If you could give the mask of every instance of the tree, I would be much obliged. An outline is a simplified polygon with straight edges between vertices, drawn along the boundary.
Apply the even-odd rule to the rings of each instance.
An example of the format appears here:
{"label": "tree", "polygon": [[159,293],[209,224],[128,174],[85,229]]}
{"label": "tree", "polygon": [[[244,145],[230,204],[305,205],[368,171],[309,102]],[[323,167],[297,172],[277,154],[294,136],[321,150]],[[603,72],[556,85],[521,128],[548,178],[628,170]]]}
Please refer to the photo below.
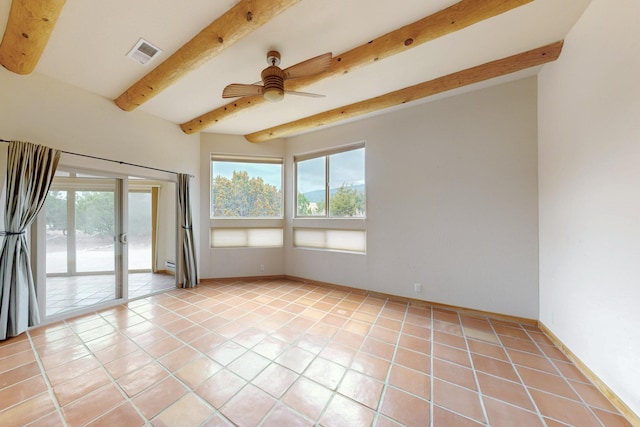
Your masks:
{"label": "tree", "polygon": [[106,191],[80,191],[76,193],[76,229],[92,236],[106,237],[106,236],[115,236],[114,204],[114,193]]}
{"label": "tree", "polygon": [[299,192],[297,198],[297,215],[300,216],[311,216],[313,213],[311,209],[309,200],[308,199],[305,195],[305,194]]}
{"label": "tree", "polygon": [[363,216],[365,209],[365,201],[364,194],[356,189],[344,184],[332,195],[330,202],[330,214],[334,217],[348,217]]}
{"label": "tree", "polygon": [[220,176],[215,176],[212,187],[212,211],[213,217],[266,217],[281,216],[281,192],[276,186],[265,183],[261,177],[250,178],[247,171],[234,171],[231,179]]}

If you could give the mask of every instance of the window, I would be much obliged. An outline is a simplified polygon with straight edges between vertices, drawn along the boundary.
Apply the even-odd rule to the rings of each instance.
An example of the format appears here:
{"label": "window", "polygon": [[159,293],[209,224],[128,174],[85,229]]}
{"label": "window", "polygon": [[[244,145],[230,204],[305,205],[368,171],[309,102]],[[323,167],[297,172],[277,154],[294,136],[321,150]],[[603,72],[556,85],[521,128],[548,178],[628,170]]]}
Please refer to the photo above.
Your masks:
{"label": "window", "polygon": [[359,218],[364,218],[366,211],[365,186],[365,153],[364,144],[358,144],[326,152],[298,156],[294,158],[296,169],[296,217]]}
{"label": "window", "polygon": [[211,161],[210,247],[215,248],[266,248],[283,246],[283,235],[282,158],[264,157],[248,157],[217,155],[213,154]]}
{"label": "window", "polygon": [[279,218],[283,217],[282,208],[282,158],[254,157],[244,157],[213,155],[211,159],[211,218]]}
{"label": "window", "polygon": [[365,218],[366,214],[365,169],[365,143],[359,143],[322,152],[295,156],[296,209],[294,218],[293,239],[294,247],[318,250],[326,250],[366,254],[366,235]]}

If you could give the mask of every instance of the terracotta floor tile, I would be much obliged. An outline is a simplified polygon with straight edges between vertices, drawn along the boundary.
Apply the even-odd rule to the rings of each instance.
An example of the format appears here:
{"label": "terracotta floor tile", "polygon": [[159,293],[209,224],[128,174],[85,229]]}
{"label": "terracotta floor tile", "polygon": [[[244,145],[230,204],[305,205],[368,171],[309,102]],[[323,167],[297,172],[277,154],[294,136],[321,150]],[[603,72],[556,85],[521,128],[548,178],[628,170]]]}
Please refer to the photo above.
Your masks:
{"label": "terracotta floor tile", "polygon": [[337,390],[341,394],[350,398],[372,409],[377,410],[384,385],[384,383],[373,378],[358,372],[350,370],[345,375]]}
{"label": "terracotta floor tile", "polygon": [[[51,325],[46,325],[0,343],[0,425],[26,425],[40,427],[83,424],[106,425],[296,426],[374,425],[378,427],[511,425],[584,426],[630,426],[617,410],[535,325],[474,316],[452,310],[368,296],[364,292],[330,288],[281,279],[249,281],[215,281],[189,289],[176,289]],[[37,356],[47,369],[43,376]],[[55,409],[54,395],[63,409]]]}
{"label": "terracotta floor tile", "polygon": [[228,341],[222,344],[221,344],[209,352],[207,353],[210,357],[221,365],[226,366],[241,355],[245,353],[247,349],[231,341]]}
{"label": "terracotta floor tile", "polygon": [[157,360],[170,371],[174,372],[178,370],[189,363],[197,358],[202,354],[188,346],[183,346],[172,352],[165,355]]}
{"label": "terracotta floor tile", "polygon": [[455,412],[482,423],[485,422],[484,416],[478,394],[465,388],[461,387],[436,379],[434,379],[433,389],[432,394],[434,403]]}
{"label": "terracotta floor tile", "polygon": [[371,376],[380,380],[385,380],[390,366],[389,362],[366,353],[357,353],[352,363],[351,368],[352,369]]}
{"label": "terracotta floor tile", "polygon": [[116,407],[124,403],[125,399],[118,389],[112,384],[107,384],[62,408],[62,411],[67,422],[70,427],[83,425],[95,419]]}
{"label": "terracotta floor tile", "polygon": [[293,408],[299,412],[313,420],[317,420],[331,397],[332,393],[330,390],[314,382],[301,376],[291,387],[282,400],[285,404]]}
{"label": "terracotta floor tile", "polygon": [[49,355],[43,356],[41,358],[42,363],[45,369],[51,369],[55,367],[68,362],[91,354],[89,350],[82,344],[78,344],[69,347],[65,349]]}
{"label": "terracotta floor tile", "polygon": [[22,426],[39,419],[47,414],[57,412],[53,402],[48,392],[44,392],[7,409],[0,412],[0,425],[5,426]]}
{"label": "terracotta floor tile", "polygon": [[144,347],[144,351],[154,358],[159,358],[175,350],[183,345],[180,341],[172,337],[167,337],[167,338],[151,343]]}
{"label": "terracotta floor tile", "polygon": [[535,411],[534,406],[525,388],[520,384],[495,377],[481,372],[477,372],[477,376],[482,394],[498,399],[531,411]]}
{"label": "terracotta floor tile", "polygon": [[126,341],[122,341],[115,344],[106,348],[94,352],[94,356],[103,364],[105,364],[129,354],[139,349],[138,345],[131,341],[127,340]]}
{"label": "terracotta floor tile", "polygon": [[4,372],[0,374],[0,390],[12,384],[14,384],[40,374],[41,373],[40,368],[37,362],[35,361],[29,363]]}
{"label": "terracotta floor tile", "polygon": [[357,351],[353,348],[332,341],[327,344],[322,350],[319,355],[324,358],[332,361],[346,367],[350,366],[351,363]]}
{"label": "terracotta floor tile", "polygon": [[395,345],[369,337],[364,342],[360,348],[360,350],[386,360],[391,361],[393,357],[395,350]]}
{"label": "terracotta floor tile", "polygon": [[207,405],[194,393],[190,393],[185,396],[155,417],[152,421],[152,425],[160,427],[164,426],[168,427],[173,426],[199,426],[215,412]]}
{"label": "terracotta floor tile", "polygon": [[388,383],[399,389],[409,392],[427,400],[431,399],[431,376],[403,367],[404,366],[394,364],[391,368]]}
{"label": "terracotta floor tile", "polygon": [[591,413],[586,406],[580,403],[541,391],[534,389],[530,389],[530,393],[539,410],[544,416],[561,421],[568,424],[583,427],[600,426],[599,422]]}
{"label": "terracotta floor tile", "polygon": [[518,366],[517,369],[525,385],[530,388],[534,388],[570,399],[575,400],[579,400],[578,395],[573,390],[567,381],[563,378],[559,376],[553,375],[540,371]]}
{"label": "terracotta floor tile", "polygon": [[0,390],[0,411],[1,411],[22,401],[27,400],[43,392],[47,391],[47,386],[42,376],[35,376],[24,381]]}
{"label": "terracotta floor tile", "polygon": [[297,379],[300,375],[276,363],[272,363],[261,372],[252,382],[252,383],[276,398],[279,399]]}
{"label": "terracotta floor tile", "polygon": [[438,343],[433,343],[433,356],[439,359],[449,362],[455,363],[462,366],[470,368],[471,364],[469,353],[465,351]]}
{"label": "terracotta floor tile", "polygon": [[249,427],[256,426],[259,422],[275,404],[276,400],[265,392],[250,384],[245,387],[225,404],[220,410],[221,413],[239,427]]}
{"label": "terracotta floor tile", "polygon": [[297,347],[290,347],[281,354],[275,361],[280,364],[298,373],[302,373],[307,367],[311,362],[315,356],[310,352]]}
{"label": "terracotta floor tile", "polygon": [[632,427],[631,423],[618,413],[614,413],[602,410],[598,408],[592,408],[592,409],[600,421],[607,427]]}
{"label": "terracotta floor tile", "polygon": [[492,427],[502,427],[523,426],[532,427],[536,426],[545,427],[539,415],[522,409],[492,398],[485,397],[483,399],[489,422]]}
{"label": "terracotta floor tile", "polygon": [[127,402],[113,409],[87,425],[87,427],[108,427],[119,426],[136,427],[146,425],[144,420],[130,403]]}
{"label": "terracotta floor tile", "polygon": [[507,349],[508,354],[514,364],[538,370],[543,371],[556,375],[558,375],[558,373],[551,362],[545,357],[529,353],[511,349]]}
{"label": "terracotta floor tile", "polygon": [[423,373],[427,373],[427,374],[431,372],[431,358],[427,355],[423,353],[419,353],[408,349],[402,348],[397,348],[396,353],[394,360],[394,363],[402,365]]}
{"label": "terracotta floor tile", "polygon": [[261,424],[262,427],[308,427],[314,424],[312,421],[287,406],[278,403],[264,419]]}
{"label": "terracotta floor tile", "polygon": [[144,391],[131,400],[147,419],[153,418],[153,417],[187,393],[187,389],[174,378],[170,377]]}
{"label": "terracotta floor tile", "polygon": [[476,370],[491,374],[501,378],[516,382],[520,381],[513,366],[509,363],[475,354],[472,354],[473,365]]}
{"label": "terracotta floor tile", "polygon": [[154,360],[142,350],[138,350],[120,358],[114,360],[104,365],[108,372],[116,379],[131,372],[136,370],[145,365],[152,362]]}
{"label": "terracotta floor tile", "polygon": [[74,360],[68,363],[46,371],[47,376],[52,385],[56,385],[74,378],[81,376],[87,372],[100,367],[100,363],[92,356],[86,356],[79,359]]}
{"label": "terracotta floor tile", "polygon": [[569,380],[569,383],[580,396],[588,405],[616,413],[617,411],[611,403],[595,386],[576,381]]}
{"label": "terracotta floor tile", "polygon": [[213,406],[217,408],[221,407],[246,384],[245,380],[233,373],[225,369],[223,369],[201,384],[194,391],[207,401]]}
{"label": "terracotta floor tile", "polygon": [[477,391],[477,386],[473,370],[458,364],[435,358],[433,359],[432,374],[435,377],[442,379],[451,383],[465,387],[473,391]]}
{"label": "terracotta floor tile", "polygon": [[339,395],[335,395],[329,404],[319,421],[320,425],[341,427],[364,426],[371,426],[374,419],[375,413],[370,409],[358,403]]}
{"label": "terracotta floor tile", "polygon": [[249,381],[255,377],[272,362],[270,360],[258,354],[251,351],[247,351],[227,366],[227,368],[241,377],[246,380]]}
{"label": "terracotta floor tile", "polygon": [[429,425],[430,421],[430,406],[428,402],[393,387],[387,386],[384,392],[383,401],[380,408],[380,412],[399,422],[403,425],[410,427],[414,426],[421,427]]}
{"label": "terracotta floor tile", "polygon": [[466,351],[467,347],[466,340],[461,336],[455,335],[437,330],[433,330],[433,338],[434,342],[439,342],[443,344],[458,348]]}
{"label": "terracotta floor tile", "polygon": [[482,424],[458,414],[452,412],[444,408],[434,405],[433,410],[433,426],[444,426],[467,427],[476,427],[483,426],[486,424]]}
{"label": "terracotta floor tile", "polygon": [[504,361],[508,361],[509,360],[504,350],[501,346],[475,340],[471,339],[468,340],[469,350],[474,353]]}
{"label": "terracotta floor tile", "polygon": [[289,346],[289,344],[270,336],[267,336],[263,339],[252,348],[252,351],[265,357],[272,360],[276,358]]}
{"label": "terracotta floor tile", "polygon": [[111,382],[110,377],[101,366],[71,380],[53,386],[53,390],[60,405],[64,406],[107,384]]}
{"label": "terracotta floor tile", "polygon": [[304,372],[304,376],[313,380],[331,390],[335,390],[344,375],[346,371],[345,367],[334,362],[318,357],[312,362]]}
{"label": "terracotta floor tile", "polygon": [[169,375],[164,368],[159,364],[155,362],[152,362],[121,377],[117,381],[118,385],[122,388],[129,397],[133,397],[167,377]]}

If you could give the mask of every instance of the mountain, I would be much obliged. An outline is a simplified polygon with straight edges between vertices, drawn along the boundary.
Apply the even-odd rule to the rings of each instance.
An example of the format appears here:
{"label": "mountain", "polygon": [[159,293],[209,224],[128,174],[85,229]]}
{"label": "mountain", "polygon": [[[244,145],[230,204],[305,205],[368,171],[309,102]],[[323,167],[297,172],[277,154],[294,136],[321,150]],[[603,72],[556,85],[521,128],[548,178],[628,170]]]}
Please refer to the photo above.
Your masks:
{"label": "mountain", "polygon": [[[307,199],[311,203],[316,203],[324,201],[324,190],[313,190],[315,191],[310,191],[304,194]],[[358,192],[363,193],[365,190],[365,185],[363,184],[355,185],[347,187],[352,188],[357,190]],[[337,188],[332,188],[330,192],[331,195],[335,194],[338,191],[339,187]]]}

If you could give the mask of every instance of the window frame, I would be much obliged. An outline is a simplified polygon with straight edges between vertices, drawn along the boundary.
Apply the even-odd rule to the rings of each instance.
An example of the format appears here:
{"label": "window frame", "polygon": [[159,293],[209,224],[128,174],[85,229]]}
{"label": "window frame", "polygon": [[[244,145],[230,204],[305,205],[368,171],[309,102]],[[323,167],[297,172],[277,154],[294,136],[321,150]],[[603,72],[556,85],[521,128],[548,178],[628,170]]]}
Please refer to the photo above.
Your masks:
{"label": "window frame", "polygon": [[[293,200],[293,218],[303,220],[310,219],[333,220],[365,220],[367,216],[367,205],[366,164],[366,143],[362,140],[361,142],[345,145],[329,149],[300,154],[293,156],[293,185],[294,189]],[[330,179],[330,156],[351,151],[360,149],[365,149],[365,163],[363,172],[364,182],[364,187],[365,207],[363,216],[353,217],[335,217],[330,215],[331,206],[330,205],[331,194]],[[298,172],[298,163],[303,161],[320,158],[325,157],[325,181],[324,185],[325,199],[325,215],[315,215],[303,216],[298,214]]]}
{"label": "window frame", "polygon": [[[213,237],[214,229],[226,229],[245,230],[248,234],[253,229],[279,229],[284,234],[285,216],[285,173],[285,164],[283,156],[265,156],[234,154],[211,153],[209,163],[209,248],[213,250],[258,249],[273,249],[282,250],[283,242],[278,245],[254,246],[214,246]],[[280,186],[281,208],[279,216],[269,217],[213,217],[213,200],[211,199],[213,194],[213,161],[222,161],[244,163],[256,163],[277,164],[281,164],[280,176],[281,182]]]}

